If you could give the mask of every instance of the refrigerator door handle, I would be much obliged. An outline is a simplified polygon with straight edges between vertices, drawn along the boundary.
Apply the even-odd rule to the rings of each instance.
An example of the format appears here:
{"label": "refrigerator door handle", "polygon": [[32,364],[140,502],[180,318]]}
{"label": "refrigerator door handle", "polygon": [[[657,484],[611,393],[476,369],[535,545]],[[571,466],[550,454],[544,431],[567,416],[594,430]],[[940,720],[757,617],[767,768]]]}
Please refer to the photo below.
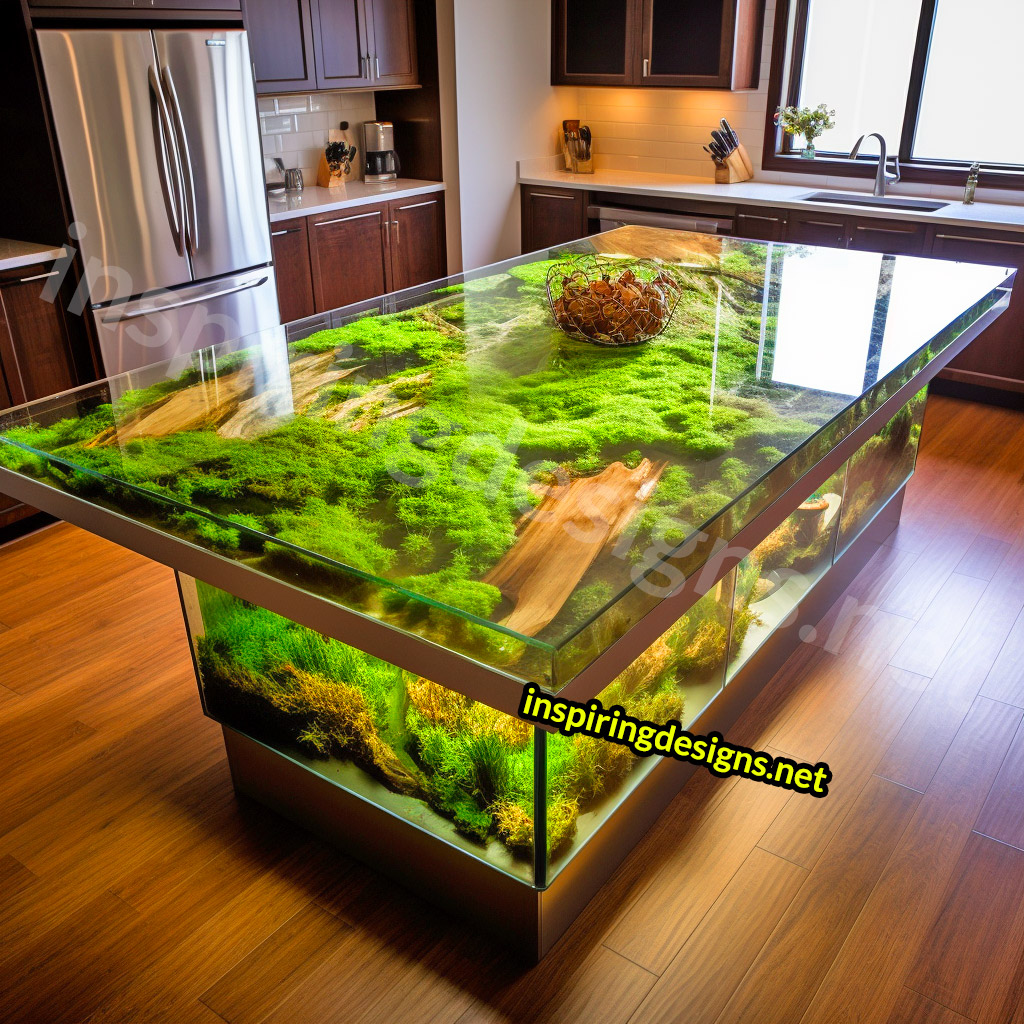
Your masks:
{"label": "refrigerator door handle", "polygon": [[148,74],[150,90],[156,104],[159,138],[157,161],[161,187],[175,248],[179,256],[185,256],[185,250],[179,193],[181,171],[176,148],[171,137],[171,127],[169,111],[155,69],[150,65]]}
{"label": "refrigerator door handle", "polygon": [[234,286],[210,292],[205,292],[198,296],[158,306],[141,308],[109,317],[102,318],[101,322],[106,325],[116,324],[124,321],[161,313],[246,291],[250,289],[262,286],[268,282],[270,276],[266,275]]}
{"label": "refrigerator door handle", "polygon": [[193,252],[197,251],[200,244],[198,226],[195,179],[190,151],[180,104],[170,68],[165,66],[162,70],[163,80],[168,94],[175,121],[175,132],[181,155],[182,172],[185,190],[186,226],[190,247]]}

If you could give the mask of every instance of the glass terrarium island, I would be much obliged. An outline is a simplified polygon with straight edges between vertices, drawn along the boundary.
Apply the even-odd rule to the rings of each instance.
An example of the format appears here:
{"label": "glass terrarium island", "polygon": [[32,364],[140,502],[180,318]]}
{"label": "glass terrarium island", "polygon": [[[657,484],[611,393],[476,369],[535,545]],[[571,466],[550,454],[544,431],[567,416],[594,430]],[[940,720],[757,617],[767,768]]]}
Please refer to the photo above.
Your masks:
{"label": "glass terrarium island", "polygon": [[800,640],[799,624],[816,621],[898,522],[904,488],[914,471],[928,382],[1005,308],[1013,271],[942,261],[756,242],[645,228],[622,228],[564,247],[221,345],[7,412],[0,419],[0,490],[175,568],[205,713],[222,725],[235,786],[436,901],[491,927],[531,957],[544,955],[686,780],[686,766],[601,740],[546,731],[516,716],[524,685],[698,731],[726,729]]}

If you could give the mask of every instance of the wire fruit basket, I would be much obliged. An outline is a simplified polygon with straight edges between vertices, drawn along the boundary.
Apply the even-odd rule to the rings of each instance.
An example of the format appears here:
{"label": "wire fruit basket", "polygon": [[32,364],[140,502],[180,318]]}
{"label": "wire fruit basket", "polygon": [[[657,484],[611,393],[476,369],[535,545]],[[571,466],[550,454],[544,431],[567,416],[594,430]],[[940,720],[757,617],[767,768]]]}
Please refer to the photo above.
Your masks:
{"label": "wire fruit basket", "polygon": [[562,331],[574,339],[611,347],[638,345],[661,334],[668,326],[682,293],[682,285],[663,265],[651,260],[618,259],[599,255],[582,255],[561,260],[552,265],[547,276],[547,296],[554,320]]}

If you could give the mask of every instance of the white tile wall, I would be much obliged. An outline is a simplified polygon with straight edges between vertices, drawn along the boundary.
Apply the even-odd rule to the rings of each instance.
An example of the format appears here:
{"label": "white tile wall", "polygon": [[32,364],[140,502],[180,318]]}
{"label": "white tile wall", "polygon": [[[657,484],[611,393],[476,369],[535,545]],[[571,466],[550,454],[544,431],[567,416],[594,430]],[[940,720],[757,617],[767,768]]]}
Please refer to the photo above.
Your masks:
{"label": "white tile wall", "polygon": [[315,184],[320,155],[327,141],[328,129],[339,127],[341,121],[347,121],[354,132],[365,122],[377,118],[373,91],[334,91],[259,97],[258,103],[264,154],[268,179],[276,180],[280,177],[271,158],[280,157],[287,167],[300,167],[307,185]]}

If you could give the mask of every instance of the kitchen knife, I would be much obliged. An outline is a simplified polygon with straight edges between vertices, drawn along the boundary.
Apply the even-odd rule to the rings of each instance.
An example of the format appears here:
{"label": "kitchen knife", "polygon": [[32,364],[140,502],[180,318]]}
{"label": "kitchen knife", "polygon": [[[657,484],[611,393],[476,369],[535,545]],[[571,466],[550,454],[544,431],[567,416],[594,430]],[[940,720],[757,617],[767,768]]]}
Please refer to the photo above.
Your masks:
{"label": "kitchen knife", "polygon": [[722,118],[720,124],[723,131],[733,144],[734,147],[738,147],[740,143],[738,135],[732,128],[727,119]]}
{"label": "kitchen knife", "polygon": [[711,133],[714,140],[723,151],[726,157],[735,149],[731,139],[725,133],[716,130]]}
{"label": "kitchen knife", "polygon": [[712,142],[710,145],[710,151],[716,160],[723,163],[727,155],[727,154],[717,142]]}
{"label": "kitchen knife", "polygon": [[714,150],[708,146],[703,146],[704,151],[708,153],[712,157],[716,164],[722,163],[722,160],[717,151],[717,147],[713,144],[715,152]]}

